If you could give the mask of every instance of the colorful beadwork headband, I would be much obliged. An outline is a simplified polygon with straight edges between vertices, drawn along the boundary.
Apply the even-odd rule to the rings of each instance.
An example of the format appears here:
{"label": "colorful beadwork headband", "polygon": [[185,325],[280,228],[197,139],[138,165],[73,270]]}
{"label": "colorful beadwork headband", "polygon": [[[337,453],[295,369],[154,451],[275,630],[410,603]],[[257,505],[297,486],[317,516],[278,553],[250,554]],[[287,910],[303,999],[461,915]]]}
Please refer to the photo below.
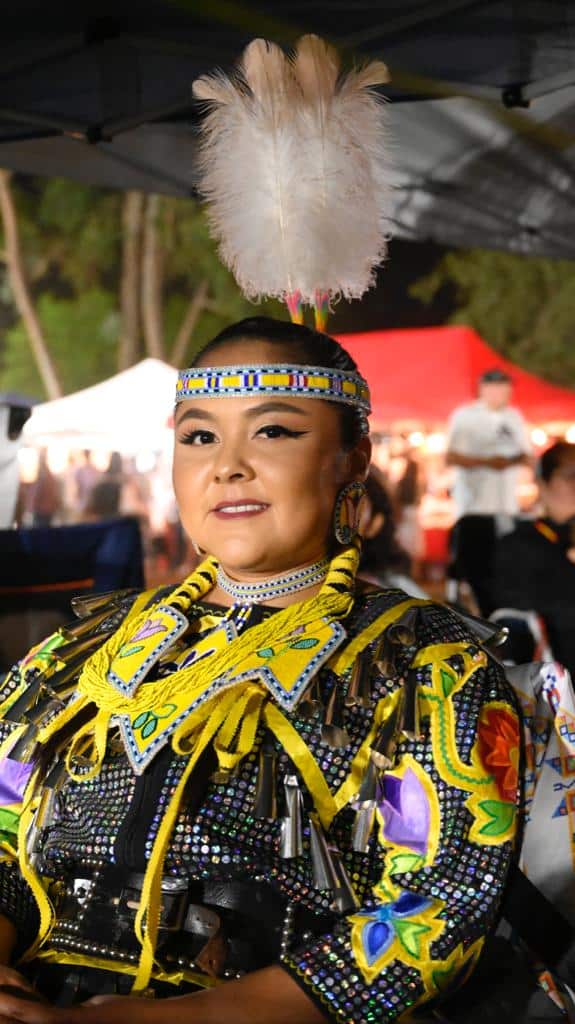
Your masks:
{"label": "colorful beadwork headband", "polygon": [[176,391],[176,403],[193,398],[218,397],[249,397],[257,395],[276,395],[315,398],[343,403],[356,408],[361,415],[363,432],[368,432],[367,417],[371,410],[369,389],[366,381],[359,373],[328,368],[303,365],[270,364],[246,367],[231,366],[189,368],[179,372]]}

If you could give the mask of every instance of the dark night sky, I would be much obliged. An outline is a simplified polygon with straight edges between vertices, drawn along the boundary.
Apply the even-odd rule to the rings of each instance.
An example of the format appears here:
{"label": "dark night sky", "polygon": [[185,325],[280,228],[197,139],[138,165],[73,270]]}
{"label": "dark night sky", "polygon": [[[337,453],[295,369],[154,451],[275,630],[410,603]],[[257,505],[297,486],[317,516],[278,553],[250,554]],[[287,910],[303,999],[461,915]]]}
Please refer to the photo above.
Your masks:
{"label": "dark night sky", "polygon": [[334,333],[416,326],[434,326],[444,323],[452,310],[452,302],[447,290],[439,295],[432,305],[426,306],[411,297],[408,292],[410,284],[429,273],[445,252],[445,248],[430,242],[418,243],[395,239],[390,244],[387,262],[378,275],[377,287],[368,291],[360,301],[338,303],[329,319],[329,330]]}

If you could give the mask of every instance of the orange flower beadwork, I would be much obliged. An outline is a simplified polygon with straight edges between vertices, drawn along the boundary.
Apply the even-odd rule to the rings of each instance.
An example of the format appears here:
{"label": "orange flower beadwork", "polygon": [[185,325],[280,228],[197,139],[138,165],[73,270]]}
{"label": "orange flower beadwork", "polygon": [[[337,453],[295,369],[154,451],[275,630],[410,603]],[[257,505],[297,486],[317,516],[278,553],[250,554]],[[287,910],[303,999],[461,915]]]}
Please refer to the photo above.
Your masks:
{"label": "orange flower beadwork", "polygon": [[506,707],[487,705],[482,710],[478,726],[478,747],[482,762],[494,777],[500,798],[506,802],[514,803],[517,795],[520,738],[517,717]]}

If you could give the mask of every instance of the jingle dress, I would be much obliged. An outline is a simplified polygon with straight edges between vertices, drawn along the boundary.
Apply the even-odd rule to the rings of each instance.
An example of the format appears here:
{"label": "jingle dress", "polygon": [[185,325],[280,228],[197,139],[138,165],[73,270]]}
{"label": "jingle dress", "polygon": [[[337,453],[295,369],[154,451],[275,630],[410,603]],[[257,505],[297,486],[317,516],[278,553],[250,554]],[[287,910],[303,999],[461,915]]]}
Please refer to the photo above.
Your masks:
{"label": "jingle dress", "polygon": [[[486,935],[495,922],[514,846],[519,735],[515,698],[501,671],[453,612],[390,590],[354,594],[343,573],[337,586],[349,596],[346,613],[322,634],[315,624],[293,628],[299,605],[290,608],[292,626],[281,651],[272,631],[281,611],[259,608],[241,635],[272,638],[255,652],[269,671],[211,697],[211,713],[174,741],[175,732],[162,736],[179,697],[168,697],[131,717],[131,731],[118,729],[118,717],[105,720],[107,733],[90,724],[86,703],[73,740],[62,729],[35,749],[72,696],[55,693],[86,639],[52,639],[38,648],[5,680],[2,711],[0,912],[14,922],[19,937],[15,960],[23,956],[33,974],[57,963],[67,984],[76,977],[76,999],[90,995],[90,973],[136,982],[138,992],[150,985],[160,995],[176,994],[273,963],[281,964],[330,1021],[346,1024],[389,1022],[459,986],[474,967]],[[211,637],[226,638],[231,616],[198,598],[185,611],[191,629],[164,648],[153,635],[168,604],[165,590],[138,597],[119,597],[92,616],[91,651],[123,623],[124,651],[155,643],[155,661],[146,678],[165,683],[210,654]],[[280,657],[292,658],[290,671],[282,671]],[[208,736],[197,756],[199,735]],[[52,693],[39,687],[53,679]],[[148,648],[137,655],[152,660]]]}

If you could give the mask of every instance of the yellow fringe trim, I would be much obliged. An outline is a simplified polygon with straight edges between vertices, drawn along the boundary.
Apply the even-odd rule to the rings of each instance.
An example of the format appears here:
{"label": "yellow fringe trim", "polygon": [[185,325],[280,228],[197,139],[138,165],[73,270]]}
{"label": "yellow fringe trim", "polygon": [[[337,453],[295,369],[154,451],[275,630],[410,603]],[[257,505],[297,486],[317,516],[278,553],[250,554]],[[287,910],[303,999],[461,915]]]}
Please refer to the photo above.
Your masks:
{"label": "yellow fringe trim", "polygon": [[40,919],[39,929],[35,940],[31,947],[26,951],[21,960],[26,961],[33,959],[40,946],[49,935],[53,927],[55,919],[54,908],[42,881],[29,861],[27,847],[27,841],[28,833],[33,821],[39,798],[36,789],[39,778],[39,769],[35,770],[29,781],[23,800],[23,810],[19,821],[18,844],[19,865],[22,876],[29,886],[37,903]]}
{"label": "yellow fringe trim", "polygon": [[[47,963],[56,963],[60,965],[83,966],[128,975],[136,975],[136,965],[113,961],[98,957],[84,956],[80,954],[64,953],[58,950],[47,948],[38,951],[36,957]],[[163,982],[177,986],[184,982],[194,984],[202,988],[213,988],[220,984],[222,980],[188,970],[183,970],[172,972],[156,966],[152,973],[152,980]]]}
{"label": "yellow fringe trim", "polygon": [[161,883],[163,866],[167,849],[180,808],[187,783],[198,760],[225,720],[238,697],[233,690],[227,692],[206,722],[165,813],[156,837],[145,874],[135,925],[136,935],[143,947],[133,988],[134,993],[147,987],[154,965],[154,957],[161,910]]}

